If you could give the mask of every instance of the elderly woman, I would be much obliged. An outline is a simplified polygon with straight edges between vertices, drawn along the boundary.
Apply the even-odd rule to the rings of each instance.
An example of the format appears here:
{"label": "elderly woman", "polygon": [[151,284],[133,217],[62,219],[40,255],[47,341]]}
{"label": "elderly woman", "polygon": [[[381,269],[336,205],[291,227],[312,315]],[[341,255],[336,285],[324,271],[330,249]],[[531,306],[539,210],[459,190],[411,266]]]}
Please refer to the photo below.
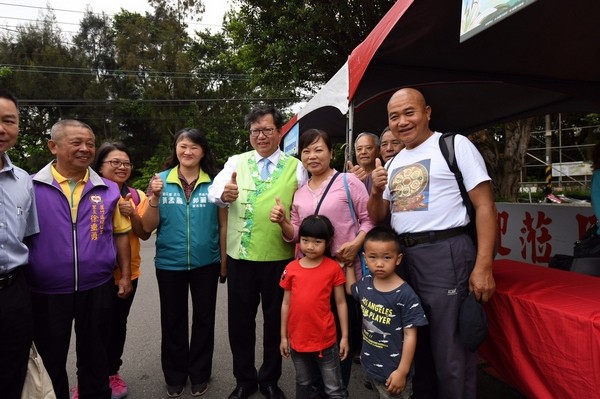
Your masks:
{"label": "elderly woman", "polygon": [[[309,129],[300,136],[299,143],[302,164],[311,176],[308,182],[295,193],[289,221],[286,217],[284,207],[278,203],[272,210],[270,216],[271,221],[280,224],[285,241],[297,242],[299,226],[304,218],[315,213],[326,216],[331,220],[335,230],[331,250],[334,257],[342,266],[354,268],[357,279],[363,278],[360,262],[357,256],[366,234],[373,226],[367,211],[368,194],[364,184],[352,173],[340,174],[330,166],[333,156],[331,140],[325,131],[317,129]],[[353,310],[358,307],[352,298],[347,296],[350,327],[350,347],[354,349],[360,347],[360,337],[353,339],[352,330],[360,328],[358,316]],[[342,362],[342,374],[345,386],[347,387],[350,375],[352,355]],[[355,215],[352,218],[346,187],[347,187]]]}

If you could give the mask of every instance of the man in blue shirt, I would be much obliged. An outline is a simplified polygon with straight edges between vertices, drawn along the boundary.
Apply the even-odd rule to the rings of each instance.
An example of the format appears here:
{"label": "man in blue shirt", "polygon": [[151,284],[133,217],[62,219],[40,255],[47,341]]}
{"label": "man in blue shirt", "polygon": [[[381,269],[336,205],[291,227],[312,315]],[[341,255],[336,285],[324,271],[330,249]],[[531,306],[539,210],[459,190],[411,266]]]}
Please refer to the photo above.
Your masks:
{"label": "man in blue shirt", "polygon": [[26,373],[33,332],[33,320],[29,290],[23,272],[28,260],[28,249],[22,240],[26,237],[39,232],[31,179],[25,171],[13,165],[6,153],[16,143],[19,125],[18,103],[16,97],[5,89],[0,88],[0,393],[4,399],[20,399]]}

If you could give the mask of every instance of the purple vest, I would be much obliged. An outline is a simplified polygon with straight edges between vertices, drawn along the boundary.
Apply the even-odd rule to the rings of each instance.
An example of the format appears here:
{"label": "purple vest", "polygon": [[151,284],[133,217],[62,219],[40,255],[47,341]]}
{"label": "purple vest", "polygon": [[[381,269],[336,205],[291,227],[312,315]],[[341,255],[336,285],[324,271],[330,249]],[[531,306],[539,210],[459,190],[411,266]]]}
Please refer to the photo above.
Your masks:
{"label": "purple vest", "polygon": [[30,252],[27,270],[29,283],[33,292],[48,294],[65,294],[92,289],[112,280],[112,274],[117,265],[115,244],[113,238],[112,218],[120,197],[118,186],[113,182],[102,178],[90,169],[90,175],[82,193],[77,212],[77,222],[72,224],[70,204],[57,182],[53,178],[49,164],[32,177],[39,221],[40,233],[32,236],[29,245]]}

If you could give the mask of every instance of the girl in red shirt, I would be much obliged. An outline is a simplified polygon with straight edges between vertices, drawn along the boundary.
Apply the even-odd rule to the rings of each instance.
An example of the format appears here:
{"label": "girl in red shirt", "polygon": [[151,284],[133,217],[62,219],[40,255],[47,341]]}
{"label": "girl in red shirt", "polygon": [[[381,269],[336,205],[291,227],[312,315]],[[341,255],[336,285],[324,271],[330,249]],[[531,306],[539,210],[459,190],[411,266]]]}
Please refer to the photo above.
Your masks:
{"label": "girl in red shirt", "polygon": [[[346,358],[349,350],[348,341],[348,315],[344,289],[345,277],[343,270],[339,263],[327,256],[334,232],[334,228],[327,217],[319,215],[311,215],[302,221],[299,231],[300,240],[299,245],[304,257],[290,262],[282,274],[280,285],[285,291],[281,310],[281,336],[280,351],[283,357],[287,358],[291,355],[296,371],[296,399],[309,399],[313,384],[320,378],[314,372],[320,369],[320,376],[323,380],[325,392],[330,398],[347,398],[347,393],[343,385],[341,374],[340,361]],[[336,327],[330,301],[333,292],[340,324],[341,338],[339,345],[336,340]]]}

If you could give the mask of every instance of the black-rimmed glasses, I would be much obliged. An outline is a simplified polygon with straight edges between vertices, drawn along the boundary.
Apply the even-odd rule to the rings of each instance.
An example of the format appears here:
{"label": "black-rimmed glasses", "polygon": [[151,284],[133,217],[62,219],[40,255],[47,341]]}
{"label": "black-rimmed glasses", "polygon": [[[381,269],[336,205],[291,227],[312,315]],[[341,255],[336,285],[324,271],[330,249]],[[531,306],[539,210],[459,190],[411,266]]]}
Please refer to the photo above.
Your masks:
{"label": "black-rimmed glasses", "polygon": [[274,128],[263,128],[261,129],[254,129],[250,130],[250,133],[251,137],[256,138],[262,133],[263,134],[267,137],[268,137],[272,136],[276,129]]}
{"label": "black-rimmed glasses", "polygon": [[127,161],[123,161],[114,159],[112,160],[105,161],[102,163],[109,163],[112,167],[117,168],[118,168],[122,166],[127,169],[131,169],[133,166],[133,164]]}

